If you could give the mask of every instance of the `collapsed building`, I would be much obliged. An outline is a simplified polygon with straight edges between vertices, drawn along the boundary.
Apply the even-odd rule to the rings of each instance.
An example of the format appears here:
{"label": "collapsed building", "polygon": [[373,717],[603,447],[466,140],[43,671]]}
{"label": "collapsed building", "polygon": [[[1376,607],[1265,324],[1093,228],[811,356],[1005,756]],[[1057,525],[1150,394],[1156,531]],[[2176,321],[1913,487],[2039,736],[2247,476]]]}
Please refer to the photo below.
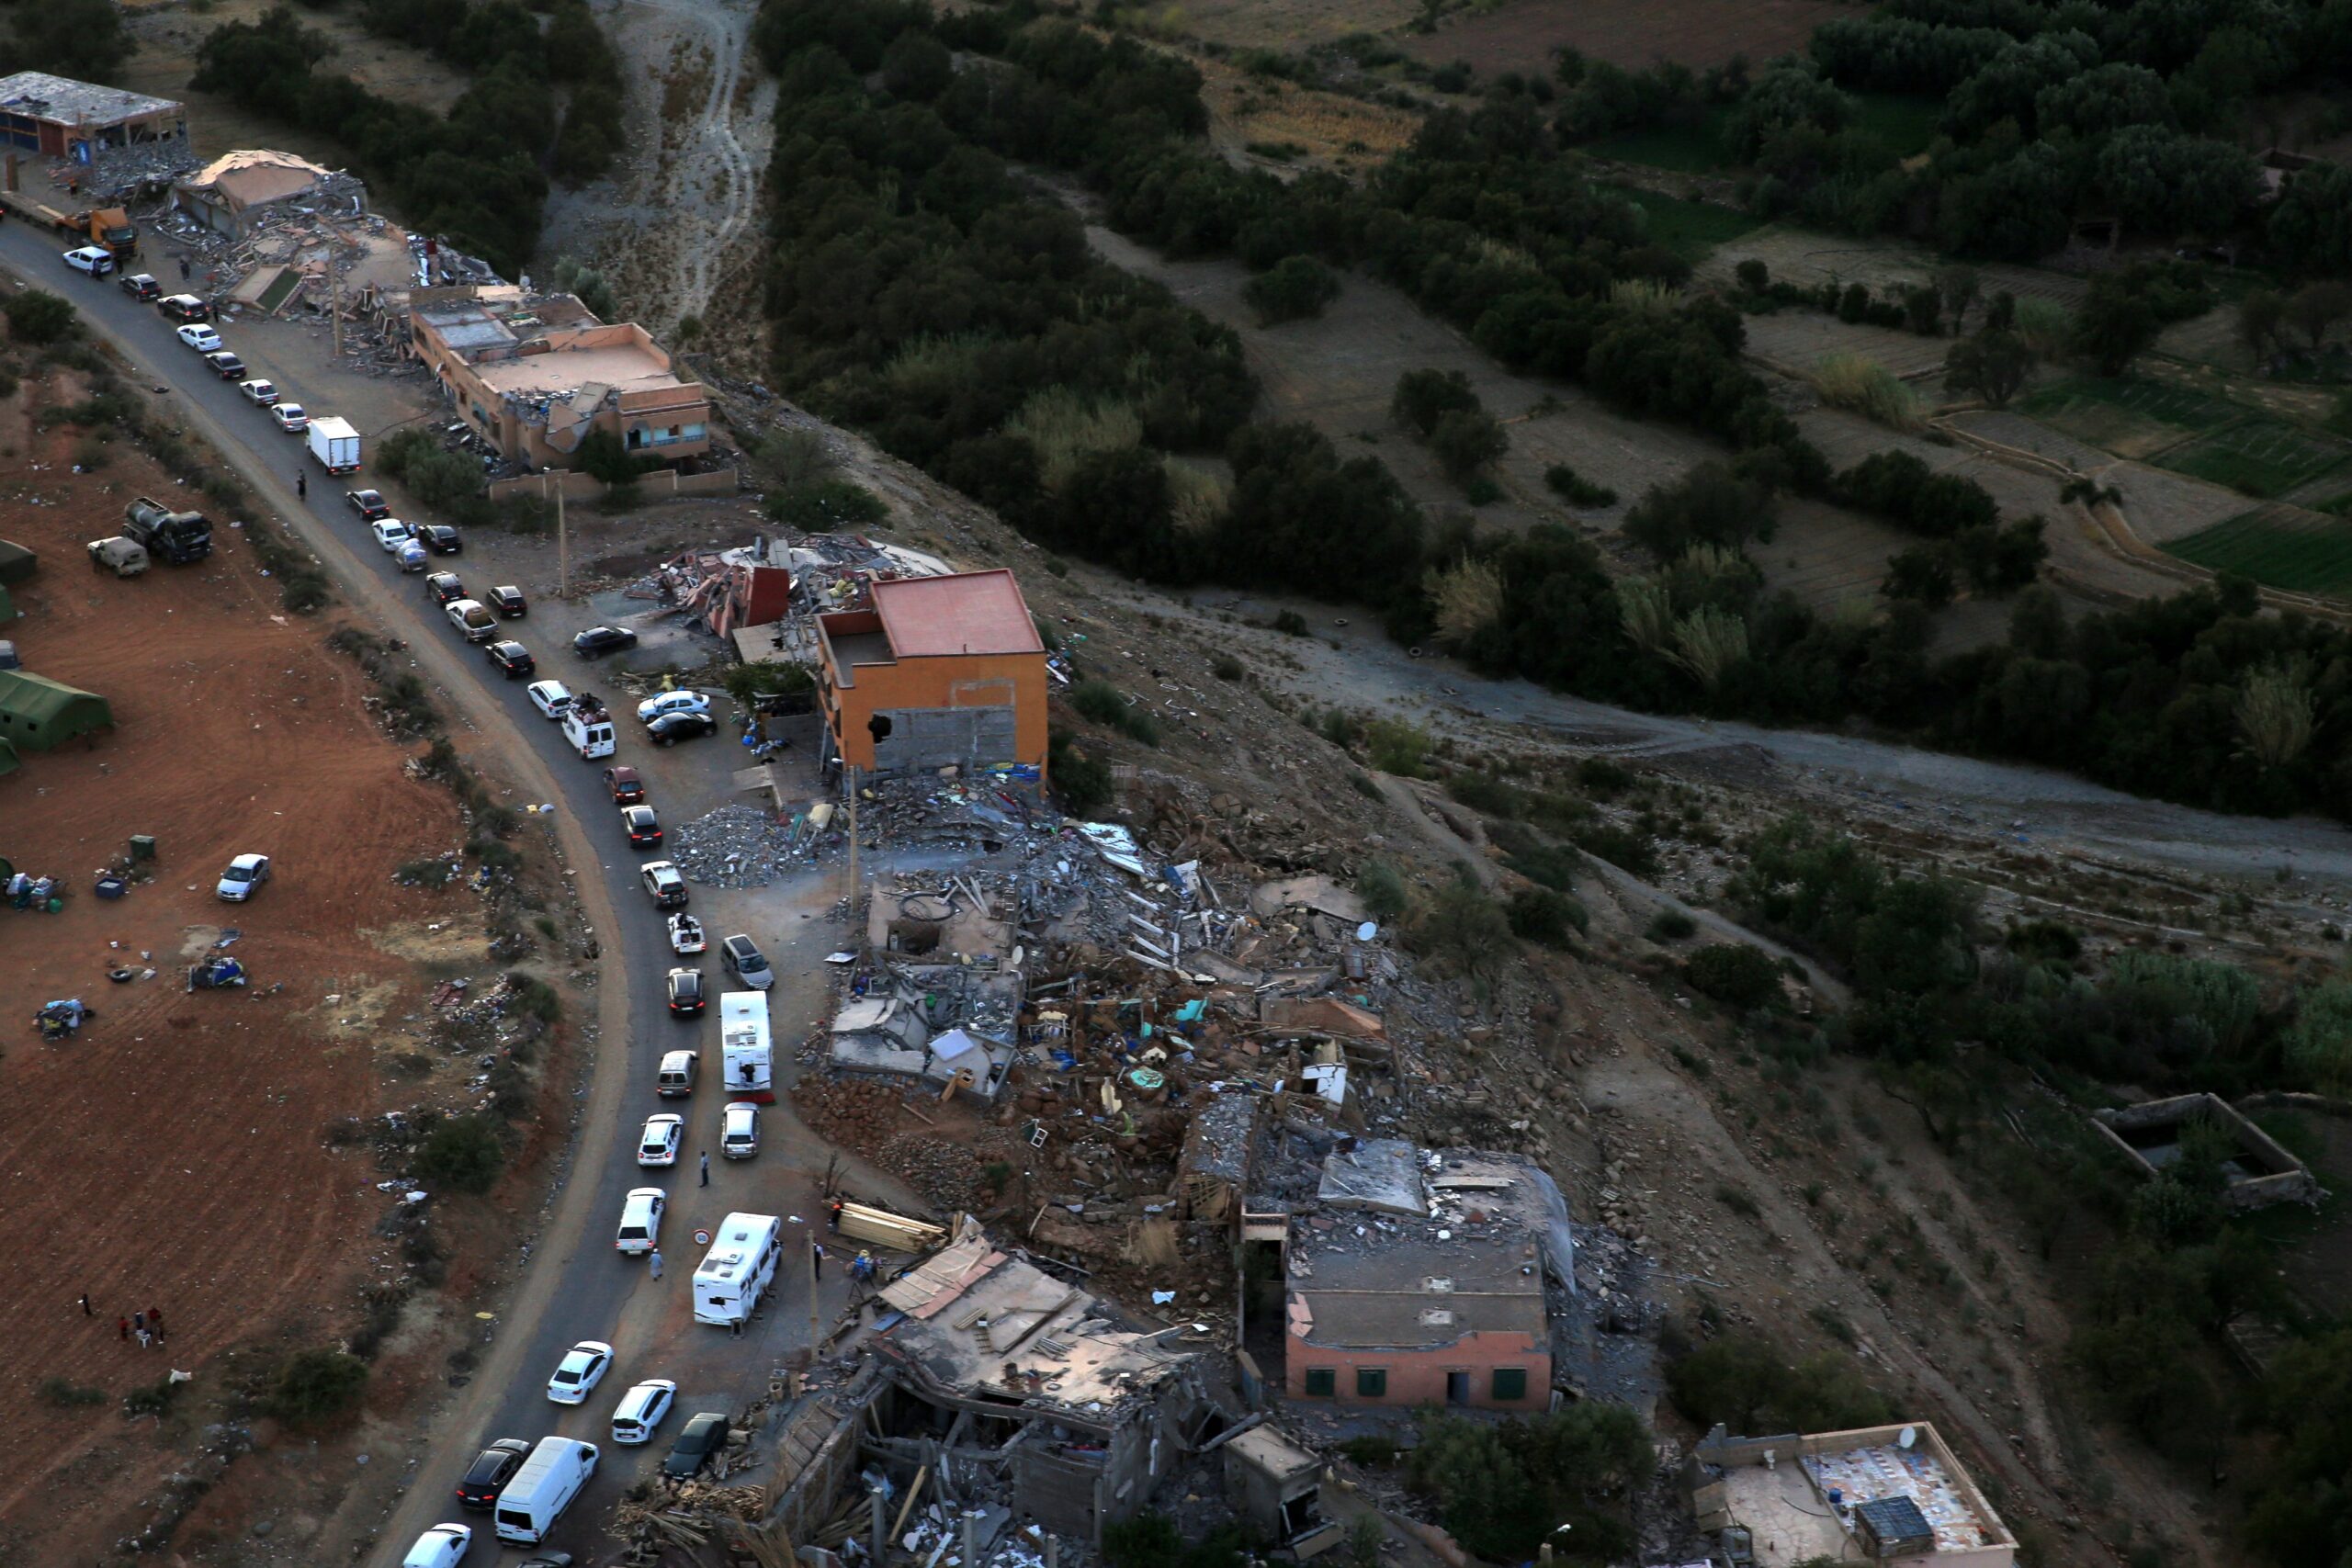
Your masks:
{"label": "collapsed building", "polygon": [[294,154],[265,149],[232,152],[172,184],[171,207],[207,231],[231,241],[242,241],[293,212],[311,214],[331,210],[354,219],[365,213],[367,195],[364,184],[345,172],[331,170]]}
{"label": "collapsed building", "polygon": [[2222,1180],[2221,1200],[2226,1210],[2240,1213],[2281,1202],[2318,1203],[2326,1194],[2308,1167],[2218,1095],[2198,1093],[2096,1111],[2090,1122],[2105,1141],[2126,1159],[2136,1175],[2151,1181],[2196,1152],[2216,1160]]}
{"label": "collapsed building", "polygon": [[1235,1423],[1204,1385],[1199,1353],[1170,1342],[1191,1325],[1147,1333],[1128,1325],[1114,1308],[967,1222],[955,1241],[881,1291],[889,1314],[877,1323],[869,1345],[887,1371],[889,1391],[876,1408],[881,1436],[867,1439],[866,1450],[910,1475],[923,1468],[945,1495],[994,1501],[1054,1530],[1098,1540],[1102,1528],[1141,1511],[1182,1455],[1215,1440]]}
{"label": "collapsed building", "polygon": [[468,426],[503,459],[526,470],[578,468],[582,444],[593,431],[610,434],[628,455],[670,462],[697,457],[712,450],[709,400],[703,386],[677,376],[672,357],[637,323],[605,324],[575,297],[494,284],[416,289],[408,302],[412,346]]}
{"label": "collapsed building", "polygon": [[184,105],[108,85],[82,82],[37,71],[23,71],[0,78],[0,148],[7,153],[12,170],[17,155],[28,154],[57,161],[74,186],[86,195],[111,195],[156,184],[194,164]]}

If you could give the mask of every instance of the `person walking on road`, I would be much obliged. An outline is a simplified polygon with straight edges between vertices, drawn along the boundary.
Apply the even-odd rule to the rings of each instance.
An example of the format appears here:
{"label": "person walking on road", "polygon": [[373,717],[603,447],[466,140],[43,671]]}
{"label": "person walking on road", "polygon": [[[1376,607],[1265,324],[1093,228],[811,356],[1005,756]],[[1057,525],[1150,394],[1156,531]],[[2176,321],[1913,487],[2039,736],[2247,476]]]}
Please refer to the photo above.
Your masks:
{"label": "person walking on road", "polygon": [[707,1151],[703,1151],[700,1157],[700,1180],[699,1185],[707,1188],[709,1184],[710,1168]]}
{"label": "person walking on road", "polygon": [[160,1308],[151,1306],[146,1314],[150,1329],[153,1336],[155,1344],[160,1347],[164,1340],[163,1314]]}
{"label": "person walking on road", "polygon": [[825,1253],[822,1244],[812,1239],[812,1280],[821,1280],[821,1272]]}
{"label": "person walking on road", "polygon": [[191,267],[188,259],[185,256],[181,256],[178,260],[178,271],[184,284],[189,280],[191,273]]}
{"label": "person walking on road", "polygon": [[86,1292],[79,1296],[79,1305],[85,1316],[94,1316],[94,1313],[90,1296]]}
{"label": "person walking on road", "polygon": [[650,1277],[658,1281],[662,1276],[662,1259],[659,1249],[650,1251]]}
{"label": "person walking on road", "polygon": [[119,1337],[123,1342],[129,1342],[131,1337],[131,1325],[129,1317],[119,1317]]}
{"label": "person walking on road", "polygon": [[298,473],[297,481],[298,498],[307,501],[307,474]]}

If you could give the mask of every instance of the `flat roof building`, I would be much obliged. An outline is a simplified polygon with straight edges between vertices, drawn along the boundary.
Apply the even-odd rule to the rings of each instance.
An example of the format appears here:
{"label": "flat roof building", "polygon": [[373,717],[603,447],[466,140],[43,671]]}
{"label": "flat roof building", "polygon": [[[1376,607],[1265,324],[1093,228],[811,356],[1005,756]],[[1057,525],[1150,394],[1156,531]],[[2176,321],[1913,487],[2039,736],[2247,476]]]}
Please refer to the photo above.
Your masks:
{"label": "flat roof building", "polygon": [[2014,1538],[1932,1424],[1910,1423],[1819,1434],[1754,1438],[1730,1437],[1720,1425],[1695,1447],[1686,1468],[1696,1521],[1705,1531],[1745,1530],[1755,1562],[1764,1568],[1785,1568],[1816,1559],[1841,1562],[1916,1559],[1932,1568],[2011,1568],[2017,1549]]}
{"label": "flat roof building", "polygon": [[36,71],[23,71],[0,79],[0,149],[59,158],[88,165],[110,150],[141,143],[187,142],[187,131],[184,105],[107,85],[81,82]]}
{"label": "flat roof building", "polygon": [[818,616],[818,692],[831,743],[840,761],[871,775],[956,765],[977,771],[997,770],[1024,783],[1043,779],[1047,744],[1046,649],[1012,572],[996,570],[875,581],[869,608]]}
{"label": "flat roof building", "polygon": [[639,324],[605,324],[571,295],[537,295],[509,286],[417,290],[411,302],[412,344],[467,422],[509,460],[530,469],[576,468],[582,444],[592,431],[607,431],[631,456],[666,461],[703,455],[710,449],[708,398],[701,384],[678,377],[672,358]]}
{"label": "flat roof building", "polygon": [[1548,1281],[1573,1281],[1573,1243],[1564,1200],[1550,1177],[1529,1162],[1511,1156],[1451,1150],[1432,1155],[1397,1140],[1370,1140],[1328,1156],[1313,1212],[1293,1213],[1283,1255],[1287,1284],[1283,1382],[1291,1398],[1410,1407],[1431,1404],[1530,1412],[1549,1408],[1555,1362]]}

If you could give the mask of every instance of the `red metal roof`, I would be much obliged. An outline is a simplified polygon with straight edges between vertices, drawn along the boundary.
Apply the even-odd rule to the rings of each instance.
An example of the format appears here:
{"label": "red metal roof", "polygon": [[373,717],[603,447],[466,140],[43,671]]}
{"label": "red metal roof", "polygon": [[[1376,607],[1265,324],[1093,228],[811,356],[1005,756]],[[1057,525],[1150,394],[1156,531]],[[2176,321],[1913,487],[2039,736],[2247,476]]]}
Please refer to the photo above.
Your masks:
{"label": "red metal roof", "polygon": [[1012,570],[1000,570],[927,578],[878,580],[872,588],[873,604],[895,657],[1041,653],[1044,647]]}

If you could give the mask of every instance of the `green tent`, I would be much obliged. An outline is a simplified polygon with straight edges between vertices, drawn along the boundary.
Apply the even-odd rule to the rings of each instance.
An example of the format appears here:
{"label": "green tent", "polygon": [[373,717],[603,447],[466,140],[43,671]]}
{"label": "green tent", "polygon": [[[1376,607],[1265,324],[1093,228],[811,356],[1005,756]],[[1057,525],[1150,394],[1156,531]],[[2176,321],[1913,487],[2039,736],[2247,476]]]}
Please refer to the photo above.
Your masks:
{"label": "green tent", "polygon": [[0,585],[17,583],[28,580],[36,570],[37,558],[33,550],[13,542],[0,539]]}
{"label": "green tent", "polygon": [[12,597],[5,586],[0,586],[0,625],[4,625],[17,617],[18,613],[14,604]]}
{"label": "green tent", "polygon": [[[16,748],[13,743],[5,739],[0,739],[0,775],[5,775],[17,770],[21,766]],[[4,861],[0,861],[0,867],[7,863]]]}
{"label": "green tent", "polygon": [[104,698],[23,671],[0,671],[0,742],[9,742],[18,752],[48,750],[66,740],[112,726],[111,711]]}

